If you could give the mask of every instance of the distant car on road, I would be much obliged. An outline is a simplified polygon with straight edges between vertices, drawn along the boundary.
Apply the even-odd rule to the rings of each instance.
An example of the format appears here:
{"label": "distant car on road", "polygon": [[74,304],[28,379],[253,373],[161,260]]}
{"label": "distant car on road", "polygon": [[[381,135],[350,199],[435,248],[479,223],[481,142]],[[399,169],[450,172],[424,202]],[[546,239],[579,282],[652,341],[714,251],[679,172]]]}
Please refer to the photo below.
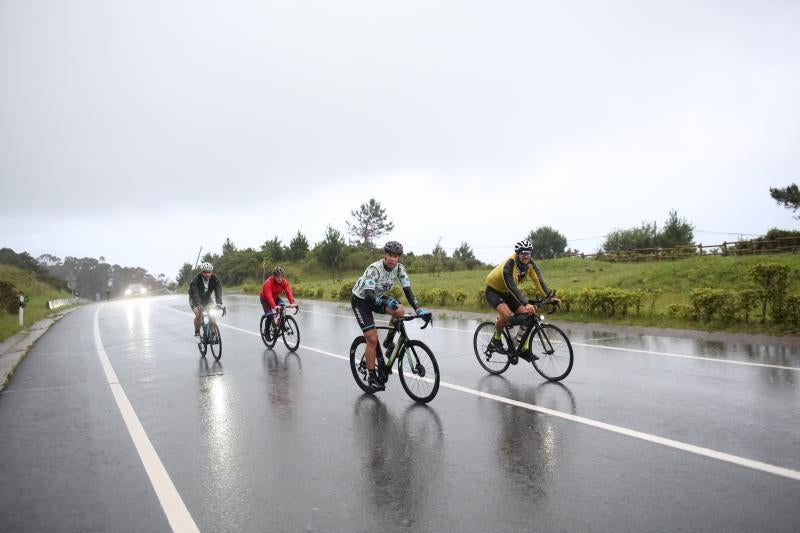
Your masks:
{"label": "distant car on road", "polygon": [[125,297],[135,296],[139,296],[146,295],[148,291],[144,285],[140,283],[135,283],[129,285],[125,292]]}

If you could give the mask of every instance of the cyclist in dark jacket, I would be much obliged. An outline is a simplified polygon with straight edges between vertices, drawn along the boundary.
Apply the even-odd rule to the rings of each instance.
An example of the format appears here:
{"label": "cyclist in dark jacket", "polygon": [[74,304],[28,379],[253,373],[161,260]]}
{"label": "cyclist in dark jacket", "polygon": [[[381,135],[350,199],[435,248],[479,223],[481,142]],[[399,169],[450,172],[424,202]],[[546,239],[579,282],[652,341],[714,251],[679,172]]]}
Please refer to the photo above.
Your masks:
{"label": "cyclist in dark jacket", "polygon": [[213,272],[213,265],[207,261],[200,264],[201,272],[194,276],[189,286],[189,293],[190,305],[195,315],[194,322],[194,332],[195,336],[199,336],[199,332],[202,319],[202,309],[210,303],[211,299],[211,295],[213,292],[215,301],[218,306],[222,306],[222,285],[220,280]]}

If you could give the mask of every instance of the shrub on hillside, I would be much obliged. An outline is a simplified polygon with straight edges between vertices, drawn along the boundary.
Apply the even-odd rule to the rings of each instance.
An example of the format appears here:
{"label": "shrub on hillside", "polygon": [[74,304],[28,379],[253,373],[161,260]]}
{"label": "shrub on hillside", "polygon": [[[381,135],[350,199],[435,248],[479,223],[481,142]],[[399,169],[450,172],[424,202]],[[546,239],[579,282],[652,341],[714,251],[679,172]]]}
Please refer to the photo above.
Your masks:
{"label": "shrub on hillside", "polygon": [[694,311],[691,305],[685,304],[668,304],[667,307],[667,315],[672,318],[685,319],[694,319]]}
{"label": "shrub on hillside", "polygon": [[697,319],[708,323],[717,317],[724,322],[730,322],[735,318],[736,304],[736,296],[734,292],[728,289],[717,289],[705,287],[692,290],[690,293],[690,302],[693,309],[694,315]]}
{"label": "shrub on hillside", "polygon": [[737,304],[740,312],[745,322],[749,322],[750,312],[758,308],[758,292],[754,289],[744,289],[737,292]]}
{"label": "shrub on hillside", "polygon": [[777,322],[782,321],[783,315],[783,305],[788,287],[790,271],[790,266],[776,263],[764,263],[752,267],[749,272],[752,278],[759,287],[758,296],[761,303],[761,321],[763,324],[766,320],[767,309],[769,305],[773,320]]}
{"label": "shrub on hillside", "polygon": [[790,294],[785,301],[785,305],[784,322],[788,324],[798,325],[800,322],[800,294]]}
{"label": "shrub on hillside", "polygon": [[4,312],[11,313],[17,313],[19,306],[19,297],[21,293],[13,284],[5,281],[0,281],[0,313]]}
{"label": "shrub on hillside", "polygon": [[246,294],[259,294],[262,286],[251,282],[246,282],[242,284],[242,291]]}

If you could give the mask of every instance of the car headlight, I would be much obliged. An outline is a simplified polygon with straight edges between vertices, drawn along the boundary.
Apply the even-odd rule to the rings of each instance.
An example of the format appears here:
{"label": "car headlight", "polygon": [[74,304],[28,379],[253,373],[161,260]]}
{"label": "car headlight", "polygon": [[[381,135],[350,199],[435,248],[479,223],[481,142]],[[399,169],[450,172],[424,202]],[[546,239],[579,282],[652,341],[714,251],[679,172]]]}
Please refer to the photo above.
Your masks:
{"label": "car headlight", "polygon": [[142,288],[141,290],[141,294],[145,294],[147,293],[147,289],[146,288]]}
{"label": "car headlight", "polygon": [[132,294],[132,290],[130,289],[126,289],[125,294],[126,296],[130,296]]}

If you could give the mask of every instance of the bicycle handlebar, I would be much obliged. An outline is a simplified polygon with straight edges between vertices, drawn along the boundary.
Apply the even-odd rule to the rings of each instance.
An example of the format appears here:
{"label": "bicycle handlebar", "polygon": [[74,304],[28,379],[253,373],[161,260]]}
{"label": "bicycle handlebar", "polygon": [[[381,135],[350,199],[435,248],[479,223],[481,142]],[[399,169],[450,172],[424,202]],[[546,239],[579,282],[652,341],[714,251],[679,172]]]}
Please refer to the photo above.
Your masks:
{"label": "bicycle handlebar", "polygon": [[295,310],[293,314],[296,315],[299,311],[299,304],[294,303],[296,304],[280,304],[276,307],[285,308],[294,308]]}
{"label": "bicycle handlebar", "polygon": [[226,307],[223,305],[212,304],[214,305],[205,306],[201,306],[201,308],[204,312],[208,312],[212,309],[219,309],[223,312],[222,313],[223,318],[226,314]]}
{"label": "bicycle handlebar", "polygon": [[560,308],[560,304],[554,301],[554,295],[533,299],[529,301],[529,304],[533,304],[535,307],[540,305],[549,303],[556,306]]}
{"label": "bicycle handlebar", "polygon": [[403,317],[397,318],[394,320],[408,321],[416,319],[423,319],[426,324],[419,329],[425,329],[428,325],[432,325],[433,320],[433,316],[429,314],[429,315],[425,316],[413,315],[404,315]]}

